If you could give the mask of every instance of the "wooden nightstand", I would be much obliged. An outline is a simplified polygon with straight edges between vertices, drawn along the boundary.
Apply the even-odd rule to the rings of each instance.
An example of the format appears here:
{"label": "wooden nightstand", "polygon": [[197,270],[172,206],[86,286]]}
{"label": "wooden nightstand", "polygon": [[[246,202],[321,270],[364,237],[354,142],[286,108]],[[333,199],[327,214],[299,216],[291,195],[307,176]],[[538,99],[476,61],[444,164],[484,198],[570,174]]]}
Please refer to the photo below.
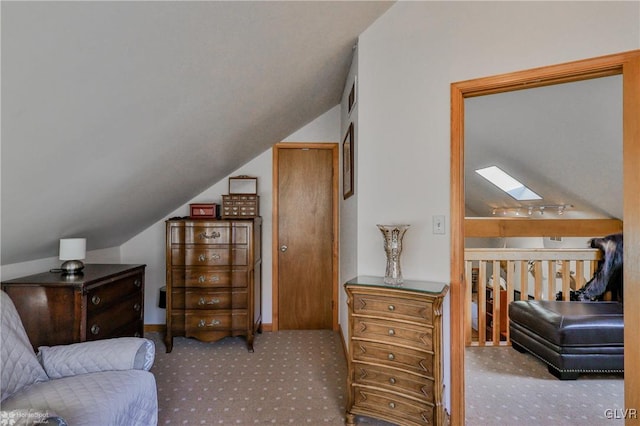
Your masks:
{"label": "wooden nightstand", "polygon": [[48,346],[125,336],[143,336],[144,318],[144,270],[146,265],[100,264],[86,264],[82,275],[67,277],[59,273],[46,272],[1,282],[2,289],[11,297],[21,318],[30,340],[35,350],[40,346]]}
{"label": "wooden nightstand", "polygon": [[441,308],[443,299],[448,290],[448,284],[418,281],[406,281],[401,285],[385,285],[382,277],[359,276],[345,284],[348,297],[349,315],[349,332],[347,425],[354,425],[355,415],[364,415],[407,426],[430,425],[444,425],[442,339]]}

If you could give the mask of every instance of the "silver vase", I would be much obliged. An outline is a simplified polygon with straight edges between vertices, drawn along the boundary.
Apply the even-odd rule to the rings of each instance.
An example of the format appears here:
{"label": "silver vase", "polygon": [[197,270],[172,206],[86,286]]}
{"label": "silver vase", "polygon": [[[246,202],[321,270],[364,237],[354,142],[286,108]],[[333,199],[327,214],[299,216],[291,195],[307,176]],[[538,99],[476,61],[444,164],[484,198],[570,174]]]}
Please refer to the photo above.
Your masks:
{"label": "silver vase", "polygon": [[384,237],[384,248],[386,255],[386,266],[384,282],[388,284],[397,285],[403,283],[402,271],[401,270],[400,256],[402,252],[402,242],[404,234],[410,225],[377,225]]}

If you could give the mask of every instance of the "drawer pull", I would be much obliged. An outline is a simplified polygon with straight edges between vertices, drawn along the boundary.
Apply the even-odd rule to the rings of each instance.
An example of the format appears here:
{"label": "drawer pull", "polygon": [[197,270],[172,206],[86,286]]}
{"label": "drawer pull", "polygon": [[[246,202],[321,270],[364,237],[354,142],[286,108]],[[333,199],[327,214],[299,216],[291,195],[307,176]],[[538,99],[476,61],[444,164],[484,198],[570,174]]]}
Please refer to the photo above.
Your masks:
{"label": "drawer pull", "polygon": [[205,233],[207,232],[203,232],[199,234],[200,239],[215,239],[220,238],[221,235],[220,232],[214,231],[210,234]]}
{"label": "drawer pull", "polygon": [[134,286],[139,288],[140,286],[141,288],[141,280],[139,279],[135,279],[134,282]]}
{"label": "drawer pull", "polygon": [[92,295],[91,301],[94,305],[98,305],[101,301],[101,299],[98,295],[94,295],[93,297]]}
{"label": "drawer pull", "polygon": [[212,323],[207,324],[205,320],[200,320],[198,324],[199,329],[200,328],[207,327],[213,327],[221,324],[221,321],[216,319],[215,319],[210,322]]}
{"label": "drawer pull", "polygon": [[100,327],[96,324],[94,324],[90,329],[91,333],[94,335],[98,335],[100,331]]}
{"label": "drawer pull", "polygon": [[[198,277],[199,284],[200,283],[204,283],[208,280],[207,279],[205,276],[202,275]],[[220,280],[219,276],[215,275],[211,277],[210,276],[210,281],[214,282],[218,282]]]}
{"label": "drawer pull", "polygon": [[210,304],[208,305],[218,304],[220,303],[220,299],[216,298],[212,298],[211,300],[207,302],[204,297],[201,297],[198,302],[198,305],[203,305]]}
{"label": "drawer pull", "polygon": [[389,329],[388,331],[388,335],[390,336],[394,336],[395,334],[395,333],[394,329]]}
{"label": "drawer pull", "polygon": [[393,385],[396,384],[396,379],[393,377],[392,376],[389,380],[389,383]]}
{"label": "drawer pull", "polygon": [[393,305],[389,305],[388,308],[389,311],[393,311],[395,310],[395,306]]}
{"label": "drawer pull", "polygon": [[389,353],[388,358],[389,360],[393,361],[395,359],[395,355],[393,353]]}
{"label": "drawer pull", "polygon": [[[204,254],[200,254],[198,258],[199,261],[203,262],[207,260],[208,260],[207,256]],[[218,260],[222,257],[218,254],[213,254],[209,259],[210,260]]]}
{"label": "drawer pull", "polygon": [[141,333],[138,331],[137,330],[134,334],[134,337],[141,337]]}
{"label": "drawer pull", "polygon": [[141,310],[141,306],[140,303],[135,303],[133,307],[134,311],[138,312],[139,311]]}
{"label": "drawer pull", "polygon": [[388,404],[389,408],[394,409],[395,409],[396,405],[394,402],[391,402]]}

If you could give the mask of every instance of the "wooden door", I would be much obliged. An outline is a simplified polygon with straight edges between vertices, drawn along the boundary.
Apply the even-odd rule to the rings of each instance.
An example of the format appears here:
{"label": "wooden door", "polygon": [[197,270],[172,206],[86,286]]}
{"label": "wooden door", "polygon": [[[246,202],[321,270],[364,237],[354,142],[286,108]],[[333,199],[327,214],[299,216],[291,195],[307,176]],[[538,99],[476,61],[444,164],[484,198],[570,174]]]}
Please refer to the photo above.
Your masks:
{"label": "wooden door", "polygon": [[274,229],[277,233],[274,237],[274,258],[277,266],[274,270],[274,302],[277,297],[277,305],[274,303],[274,329],[334,329],[338,319],[334,301],[337,295],[335,234],[337,230],[336,203],[337,180],[334,174],[334,163],[337,159],[337,144],[313,144],[307,147],[303,144],[293,146],[283,144],[276,146],[275,165],[275,206]]}

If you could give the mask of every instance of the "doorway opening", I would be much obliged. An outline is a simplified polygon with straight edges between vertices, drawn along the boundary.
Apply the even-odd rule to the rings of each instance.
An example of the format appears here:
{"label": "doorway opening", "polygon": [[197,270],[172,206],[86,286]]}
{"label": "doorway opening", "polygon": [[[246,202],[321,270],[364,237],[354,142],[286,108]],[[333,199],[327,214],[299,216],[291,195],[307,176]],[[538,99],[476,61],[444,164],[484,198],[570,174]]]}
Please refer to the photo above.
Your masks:
{"label": "doorway opening", "polygon": [[[640,301],[640,263],[632,261],[640,257],[640,210],[637,206],[637,195],[640,191],[640,169],[636,166],[640,158],[640,124],[637,119],[640,114],[640,51],[633,51],[574,62],[455,83],[451,84],[451,299],[451,420],[454,425],[464,425],[465,414],[464,352],[465,348],[464,322],[465,306],[465,281],[464,254],[465,220],[464,161],[464,102],[466,98],[622,74],[623,78],[623,209],[625,244],[624,262],[625,324],[633,324],[632,328],[625,326],[625,341],[634,341],[633,330],[640,326],[640,310],[632,310]],[[625,382],[625,407],[640,407],[640,374],[634,367],[640,359],[640,347],[628,344],[625,349]]]}

